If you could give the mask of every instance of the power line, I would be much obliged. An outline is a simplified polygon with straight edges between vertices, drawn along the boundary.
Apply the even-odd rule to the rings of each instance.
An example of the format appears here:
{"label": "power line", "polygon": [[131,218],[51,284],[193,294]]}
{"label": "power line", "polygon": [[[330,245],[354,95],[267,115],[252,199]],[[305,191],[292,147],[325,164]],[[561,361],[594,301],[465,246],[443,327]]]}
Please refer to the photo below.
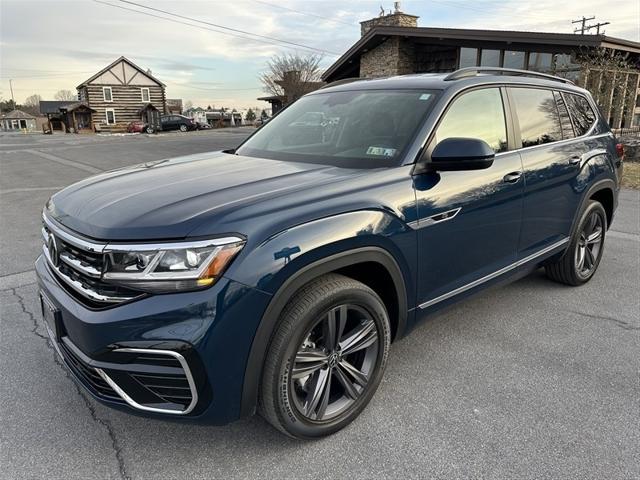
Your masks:
{"label": "power line", "polygon": [[[229,27],[182,15],[153,7],[147,6],[128,0],[119,0],[117,1],[161,13],[193,22],[199,23],[221,29],[241,34],[246,36],[240,37],[247,39],[246,35],[258,38],[248,38],[257,41],[259,39],[268,40],[266,43],[274,44],[275,42],[288,45],[337,56],[340,54],[322,49],[269,36],[252,33],[244,30]],[[105,2],[99,2],[113,6],[113,4],[109,4]],[[135,10],[133,10],[139,13],[146,13]]]}
{"label": "power line", "polygon": [[265,1],[259,0],[254,0],[254,2],[268,6],[292,12],[301,15],[313,17],[345,25],[352,26],[356,25],[355,23],[351,23],[345,22],[335,19],[328,17],[323,16],[308,12],[305,12],[288,7],[280,5],[273,4]]}
{"label": "power line", "polygon": [[100,0],[92,0],[95,2],[108,6],[144,15],[179,24],[207,31],[215,32],[221,34],[256,42],[279,46],[286,48],[294,48],[289,46],[245,36],[199,25],[196,25],[171,18],[165,17],[142,11],[118,5],[113,4]]}

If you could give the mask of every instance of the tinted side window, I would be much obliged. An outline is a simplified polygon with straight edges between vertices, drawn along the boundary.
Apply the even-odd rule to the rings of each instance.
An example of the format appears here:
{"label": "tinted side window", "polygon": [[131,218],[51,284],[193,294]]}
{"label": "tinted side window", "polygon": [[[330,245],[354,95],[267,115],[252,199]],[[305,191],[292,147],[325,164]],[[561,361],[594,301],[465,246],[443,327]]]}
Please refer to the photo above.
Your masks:
{"label": "tinted side window", "polygon": [[596,120],[596,116],[587,99],[579,95],[563,93],[570,114],[572,118],[577,137],[586,134]]}
{"label": "tinted side window", "polygon": [[574,138],[575,135],[570,117],[562,95],[558,92],[554,92],[554,95],[556,102],[559,114],[562,133],[562,138],[567,139]]}
{"label": "tinted side window", "polygon": [[512,88],[510,92],[515,103],[515,107],[520,127],[520,133],[523,147],[538,145],[557,141],[562,139],[560,121],[556,104],[552,90],[547,90],[528,88]]}
{"label": "tinted side window", "polygon": [[507,139],[505,118],[501,94],[498,88],[487,88],[466,93],[456,99],[446,113],[436,131],[435,138],[436,142],[453,137],[475,138],[483,140],[497,152],[507,151]]}

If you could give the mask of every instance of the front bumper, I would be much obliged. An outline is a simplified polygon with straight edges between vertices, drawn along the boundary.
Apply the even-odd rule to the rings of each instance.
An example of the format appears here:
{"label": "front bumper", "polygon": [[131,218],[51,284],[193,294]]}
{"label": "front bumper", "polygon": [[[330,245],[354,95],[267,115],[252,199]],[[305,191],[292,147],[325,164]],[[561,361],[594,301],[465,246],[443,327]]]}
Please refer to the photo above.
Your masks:
{"label": "front bumper", "polygon": [[65,289],[48,267],[46,261],[41,257],[35,262],[39,287],[54,308],[58,310],[53,342],[75,379],[96,399],[109,406],[140,415],[181,419],[214,424],[224,424],[239,418],[244,374],[251,345],[259,323],[271,297],[266,293],[222,277],[213,287],[202,291],[150,296],[136,301],[104,309],[90,309],[77,302]]}

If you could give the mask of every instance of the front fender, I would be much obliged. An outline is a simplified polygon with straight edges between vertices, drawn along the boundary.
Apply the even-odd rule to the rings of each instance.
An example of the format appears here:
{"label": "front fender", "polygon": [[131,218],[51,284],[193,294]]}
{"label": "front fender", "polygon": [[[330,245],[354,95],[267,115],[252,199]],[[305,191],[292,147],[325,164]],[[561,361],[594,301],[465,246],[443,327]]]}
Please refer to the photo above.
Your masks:
{"label": "front fender", "polygon": [[242,416],[255,412],[262,369],[272,333],[277,326],[280,312],[294,293],[304,284],[318,276],[352,264],[371,261],[379,263],[386,268],[393,280],[399,301],[399,315],[398,336],[402,335],[406,326],[408,305],[415,306],[415,270],[417,249],[415,231],[389,212],[367,210],[346,213],[320,219],[296,226],[272,236],[234,263],[238,267],[228,271],[226,276],[274,295],[255,333],[245,372],[241,411]]}
{"label": "front fender", "polygon": [[[275,294],[287,279],[305,266],[335,254],[363,247],[378,247],[388,251],[399,267],[408,292],[414,292],[415,282],[416,248],[416,233],[392,213],[379,210],[361,210],[326,217],[295,226],[271,236],[253,248],[246,248],[231,266],[224,276],[238,282],[254,287],[271,294]],[[413,305],[413,299],[409,298],[409,304]]]}

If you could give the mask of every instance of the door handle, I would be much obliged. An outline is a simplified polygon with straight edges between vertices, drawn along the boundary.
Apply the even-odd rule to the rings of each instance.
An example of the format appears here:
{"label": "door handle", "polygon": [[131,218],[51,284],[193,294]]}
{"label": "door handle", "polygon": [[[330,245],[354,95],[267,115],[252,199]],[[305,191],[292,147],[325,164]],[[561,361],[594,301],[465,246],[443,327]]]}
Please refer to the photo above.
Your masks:
{"label": "door handle", "polygon": [[581,162],[582,158],[583,157],[575,155],[577,156],[572,156],[569,161],[570,165],[579,165]]}
{"label": "door handle", "polygon": [[503,181],[507,183],[517,183],[521,177],[522,176],[522,172],[513,172],[508,174],[503,177]]}

